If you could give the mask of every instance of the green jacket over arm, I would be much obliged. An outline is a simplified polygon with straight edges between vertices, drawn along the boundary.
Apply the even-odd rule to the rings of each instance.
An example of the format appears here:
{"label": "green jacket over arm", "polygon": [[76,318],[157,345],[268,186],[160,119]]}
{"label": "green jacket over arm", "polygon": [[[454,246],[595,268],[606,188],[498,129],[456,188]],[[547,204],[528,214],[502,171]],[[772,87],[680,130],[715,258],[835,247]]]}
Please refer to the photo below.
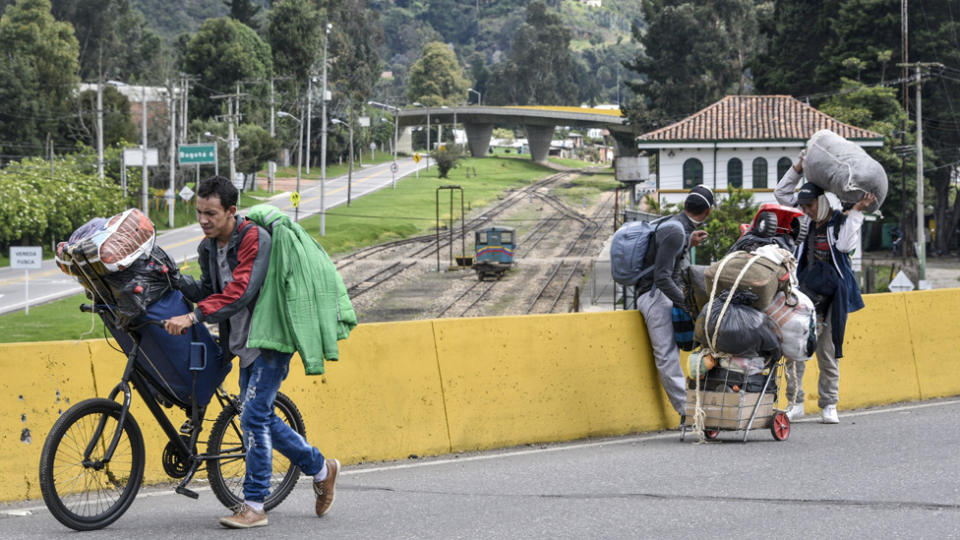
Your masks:
{"label": "green jacket over arm", "polygon": [[277,208],[269,205],[257,205],[248,210],[247,217],[271,233],[272,247],[267,274],[253,315],[248,343],[249,347],[265,348],[285,352],[299,352],[307,375],[324,374],[324,359],[334,361],[339,358],[337,341],[346,338],[358,322],[342,279],[332,261],[321,246],[298,224]]}

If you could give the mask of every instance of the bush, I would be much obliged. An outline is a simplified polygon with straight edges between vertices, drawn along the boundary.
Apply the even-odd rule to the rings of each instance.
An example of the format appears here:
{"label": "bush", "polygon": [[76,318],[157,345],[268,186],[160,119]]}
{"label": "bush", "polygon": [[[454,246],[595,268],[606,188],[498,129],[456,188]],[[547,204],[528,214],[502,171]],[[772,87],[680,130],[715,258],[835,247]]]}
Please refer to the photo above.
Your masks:
{"label": "bush", "polygon": [[95,216],[110,216],[122,210],[124,206],[121,189],[109,176],[101,181],[95,173],[88,172],[91,166],[74,156],[66,156],[54,161],[52,178],[50,163],[39,158],[27,158],[20,162],[13,162],[0,171],[0,245],[4,246],[64,240],[80,225]]}
{"label": "bush", "polygon": [[457,166],[457,162],[463,157],[463,150],[460,145],[452,144],[444,144],[439,146],[435,152],[431,156],[435,161],[437,165],[439,178],[448,178],[448,172],[453,168]]}

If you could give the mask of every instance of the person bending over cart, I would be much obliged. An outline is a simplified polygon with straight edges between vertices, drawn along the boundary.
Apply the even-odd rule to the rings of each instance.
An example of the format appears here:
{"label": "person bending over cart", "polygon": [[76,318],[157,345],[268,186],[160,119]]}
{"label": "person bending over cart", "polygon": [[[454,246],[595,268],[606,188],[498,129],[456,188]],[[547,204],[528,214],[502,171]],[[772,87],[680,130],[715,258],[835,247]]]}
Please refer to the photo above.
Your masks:
{"label": "person bending over cart", "polygon": [[318,516],[324,515],[334,502],[334,489],[340,465],[336,459],[325,459],[321,452],[274,414],[274,398],[287,374],[292,354],[246,347],[251,319],[270,261],[271,239],[267,231],[237,214],[238,191],[227,178],[216,176],[201,181],[197,191],[197,217],[205,238],[198,247],[198,260],[202,273],[199,282],[191,276],[182,275],[178,286],[184,296],[198,304],[193,312],[166,320],[165,329],[172,334],[181,334],[198,322],[219,323],[221,344],[225,360],[239,357],[240,375],[241,424],[246,444],[246,473],[243,484],[244,501],[232,515],[220,518],[220,524],[229,528],[246,528],[264,526],[269,523],[262,503],[269,492],[272,469],[272,450],[276,449],[306,474],[314,477],[315,511]]}

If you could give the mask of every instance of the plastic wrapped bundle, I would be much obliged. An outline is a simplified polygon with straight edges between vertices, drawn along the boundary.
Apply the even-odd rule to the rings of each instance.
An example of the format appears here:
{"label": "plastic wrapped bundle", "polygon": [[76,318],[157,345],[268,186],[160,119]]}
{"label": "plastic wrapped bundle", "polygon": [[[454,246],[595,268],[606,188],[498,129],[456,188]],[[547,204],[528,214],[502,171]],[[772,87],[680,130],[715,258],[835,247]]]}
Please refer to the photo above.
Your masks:
{"label": "plastic wrapped bundle", "polygon": [[882,205],[888,190],[888,182],[887,175],[881,164],[868,155],[861,146],[825,129],[817,132],[811,137],[807,144],[806,154],[803,160],[803,172],[807,180],[834,194],[846,205],[851,205],[861,200],[866,192],[875,194],[877,201],[865,210],[873,213]]}
{"label": "plastic wrapped bundle", "polygon": [[101,275],[126,269],[139,259],[151,253],[154,247],[156,237],[154,225],[145,214],[134,208],[111,217],[104,223],[98,217],[86,223],[74,232],[69,242],[59,244],[57,251],[57,265],[67,274],[78,275],[76,266],[89,265],[93,271]]}
{"label": "plastic wrapped bundle", "polygon": [[779,293],[765,311],[780,328],[782,353],[786,358],[796,361],[806,361],[815,353],[817,341],[816,326],[816,314],[813,302],[802,292],[796,290],[791,293],[789,301],[787,295]]}
{"label": "plastic wrapped bundle", "polygon": [[701,312],[697,319],[695,327],[695,340],[716,352],[739,357],[751,357],[780,358],[780,348],[779,329],[770,316],[750,306],[757,296],[747,291],[742,291],[735,294],[728,306],[724,309],[728,293],[723,293]]}

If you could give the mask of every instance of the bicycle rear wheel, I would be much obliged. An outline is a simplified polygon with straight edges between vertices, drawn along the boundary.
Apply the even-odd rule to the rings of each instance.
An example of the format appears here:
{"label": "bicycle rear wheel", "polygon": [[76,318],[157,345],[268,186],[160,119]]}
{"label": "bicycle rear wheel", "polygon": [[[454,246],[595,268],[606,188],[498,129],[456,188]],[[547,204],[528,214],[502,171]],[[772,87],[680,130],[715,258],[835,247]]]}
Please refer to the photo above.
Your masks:
{"label": "bicycle rear wheel", "polygon": [[[40,460],[39,474],[40,488],[45,504],[56,519],[68,527],[80,531],[100,529],[115,521],[129,508],[141,485],[145,460],[142,434],[134,418],[128,413],[116,448],[109,462],[104,462],[103,457],[115,434],[122,408],[120,404],[112,400],[97,398],[85,400],[73,406],[57,420],[45,441]],[[88,446],[92,451],[87,461],[83,459]],[[105,426],[98,432],[98,427],[102,421]]]}
{"label": "bicycle rear wheel", "polygon": [[[220,502],[229,508],[234,508],[244,500],[242,488],[246,471],[245,462],[245,450],[240,423],[239,414],[234,406],[230,405],[219,414],[211,430],[208,445],[208,454],[221,457],[207,461],[208,478],[212,489]],[[295,486],[301,471],[278,451],[273,450],[273,470],[270,493],[264,501],[264,510],[269,510],[277,506],[288,496]],[[305,436],[305,427],[299,410],[290,398],[278,391],[274,405],[275,414],[298,433]]]}

